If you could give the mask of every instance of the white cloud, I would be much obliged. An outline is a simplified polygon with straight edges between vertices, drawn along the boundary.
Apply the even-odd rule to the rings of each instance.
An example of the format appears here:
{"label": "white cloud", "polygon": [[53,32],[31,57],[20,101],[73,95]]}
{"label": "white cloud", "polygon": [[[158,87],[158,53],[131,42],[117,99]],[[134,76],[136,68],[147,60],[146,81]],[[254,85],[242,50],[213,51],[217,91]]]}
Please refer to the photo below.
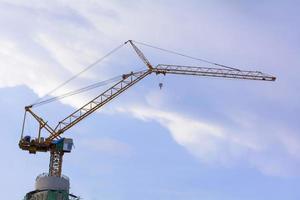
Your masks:
{"label": "white cloud", "polygon": [[[121,1],[91,1],[87,2],[77,1],[53,1],[49,2],[33,1],[19,1],[2,1],[0,8],[3,16],[0,25],[7,28],[1,31],[0,39],[10,43],[13,47],[10,52],[1,55],[6,58],[0,67],[13,66],[6,70],[12,74],[16,71],[22,72],[22,78],[14,75],[10,76],[10,85],[17,85],[24,84],[31,88],[40,95],[54,87],[98,58],[114,46],[129,39],[134,39],[172,47],[184,47],[191,50],[195,56],[199,53],[194,50],[197,45],[204,49],[214,46],[217,56],[219,50],[224,51],[235,46],[241,46],[250,48],[257,51],[258,47],[253,47],[253,43],[260,45],[260,43],[248,42],[248,35],[238,29],[233,22],[225,20],[217,26],[209,26],[218,22],[225,14],[231,18],[235,17],[226,6],[222,9],[228,11],[221,15],[216,11],[219,7],[214,8],[214,13],[209,12],[210,5],[206,3],[201,8],[201,13],[193,6],[185,5],[190,11],[188,16],[182,16],[182,6],[177,3],[168,4],[164,3],[153,4],[146,1],[141,1],[129,4]],[[37,84],[39,78],[46,75],[48,80],[52,79],[51,83],[41,81]],[[256,32],[254,28],[251,34],[260,38],[262,29]],[[236,37],[232,33],[239,34],[240,41],[235,42]],[[221,31],[225,32],[226,37],[221,37]],[[262,38],[263,41],[269,40],[270,36]],[[17,63],[13,63],[20,59],[24,61]],[[30,82],[33,78],[37,79],[34,83]],[[36,73],[39,77],[30,77]],[[0,87],[5,87],[5,84],[0,84]],[[225,30],[237,30],[230,32]]]}
{"label": "white cloud", "polygon": [[115,155],[126,156],[130,155],[131,151],[132,151],[130,146],[127,144],[117,140],[110,138],[98,138],[96,139],[84,139],[81,141],[80,141],[79,145],[82,145],[83,148],[96,152],[98,154],[106,154]]}
{"label": "white cloud", "polygon": [[300,165],[300,159],[296,152],[299,148],[300,144],[300,138],[296,138],[291,132],[273,132],[269,134],[260,130],[261,126],[256,126],[252,124],[252,128],[246,127],[227,128],[225,124],[217,124],[198,119],[188,117],[181,113],[171,112],[144,106],[128,106],[125,108],[118,108],[122,112],[129,112],[138,119],[155,121],[168,130],[176,142],[186,148],[190,153],[196,157],[202,162],[211,165],[217,164],[229,167],[230,166],[236,167],[245,162],[248,167],[253,166],[265,174],[275,176],[290,176],[299,174],[297,169]]}

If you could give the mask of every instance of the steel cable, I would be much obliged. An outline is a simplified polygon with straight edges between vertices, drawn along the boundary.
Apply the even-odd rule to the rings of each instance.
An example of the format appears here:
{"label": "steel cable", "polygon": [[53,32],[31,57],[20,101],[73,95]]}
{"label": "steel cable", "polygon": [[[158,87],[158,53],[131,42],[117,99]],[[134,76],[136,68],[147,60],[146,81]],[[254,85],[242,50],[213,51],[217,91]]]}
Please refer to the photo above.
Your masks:
{"label": "steel cable", "polygon": [[43,101],[41,100],[48,96],[52,94],[59,89],[64,86],[68,83],[75,79],[82,74],[89,70],[97,64],[101,62],[106,58],[117,51],[125,45],[125,43],[123,43],[109,52],[105,55],[97,60],[93,63],[88,66],[84,69],[70,78],[64,82],[60,84],[56,87],[47,93],[42,97],[40,98],[30,106],[35,106],[39,104]]}
{"label": "steel cable", "polygon": [[152,48],[156,49],[169,53],[184,57],[195,60],[207,63],[218,66],[234,70],[240,71],[240,69],[235,68],[224,65],[209,61],[205,59],[199,58],[194,57],[180,53],[170,50],[155,46],[147,44],[142,42],[134,41],[135,43],[146,46]]}
{"label": "steel cable", "polygon": [[52,97],[34,104],[35,107],[43,105],[55,101],[72,96],[78,94],[94,89],[100,87],[117,81],[121,79],[122,76],[117,76],[110,79],[103,81],[92,84],[79,89],[68,92],[58,96]]}

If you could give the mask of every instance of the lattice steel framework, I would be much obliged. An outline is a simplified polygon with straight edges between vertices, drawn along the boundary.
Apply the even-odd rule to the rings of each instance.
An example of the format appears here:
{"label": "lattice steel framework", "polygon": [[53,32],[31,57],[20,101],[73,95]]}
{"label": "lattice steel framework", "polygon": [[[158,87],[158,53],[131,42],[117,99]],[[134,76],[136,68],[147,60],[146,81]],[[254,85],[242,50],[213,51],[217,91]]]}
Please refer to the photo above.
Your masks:
{"label": "lattice steel framework", "polygon": [[[129,42],[138,56],[144,63],[147,67],[147,69],[142,71],[128,73],[123,75],[121,80],[105,91],[78,109],[60,121],[55,128],[53,128],[47,124],[48,123],[32,111],[32,106],[25,107],[26,113],[30,113],[35,118],[39,124],[38,136],[36,139],[29,141],[23,138],[22,137],[19,143],[19,147],[23,150],[29,151],[31,153],[51,151],[49,170],[49,174],[52,176],[61,176],[62,166],[62,162],[64,153],[63,149],[58,150],[53,142],[54,141],[60,138],[63,133],[115,98],[144,78],[152,73],[157,74],[174,74],[185,75],[204,76],[222,78],[224,78],[254,80],[265,81],[275,81],[276,77],[257,71],[250,71],[240,70],[233,68],[213,68],[193,66],[168,65],[164,64],[160,64],[154,67],[145,56],[131,40],[126,42]],[[45,140],[41,140],[41,130],[46,130],[50,135]]]}

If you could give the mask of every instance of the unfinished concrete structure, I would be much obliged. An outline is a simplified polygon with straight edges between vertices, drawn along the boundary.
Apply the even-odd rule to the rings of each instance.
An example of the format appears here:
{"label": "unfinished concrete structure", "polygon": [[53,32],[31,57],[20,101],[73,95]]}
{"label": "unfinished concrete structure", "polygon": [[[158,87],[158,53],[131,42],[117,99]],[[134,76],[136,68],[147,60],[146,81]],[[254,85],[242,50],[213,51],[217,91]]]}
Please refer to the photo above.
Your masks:
{"label": "unfinished concrete structure", "polygon": [[39,175],[36,179],[35,186],[35,190],[30,192],[25,195],[24,200],[79,200],[80,198],[74,195],[69,193],[70,185],[70,183],[69,178],[63,175],[60,177],[50,176],[46,173]]}

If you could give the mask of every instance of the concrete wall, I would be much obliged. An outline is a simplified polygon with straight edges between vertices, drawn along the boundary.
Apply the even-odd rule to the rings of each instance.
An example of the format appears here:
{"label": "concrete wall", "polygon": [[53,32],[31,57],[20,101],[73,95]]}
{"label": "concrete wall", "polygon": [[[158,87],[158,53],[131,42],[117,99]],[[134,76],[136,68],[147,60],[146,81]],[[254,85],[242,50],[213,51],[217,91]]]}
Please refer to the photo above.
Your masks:
{"label": "concrete wall", "polygon": [[69,192],[70,184],[69,179],[62,177],[44,176],[39,176],[36,180],[35,189],[38,190],[63,190]]}

